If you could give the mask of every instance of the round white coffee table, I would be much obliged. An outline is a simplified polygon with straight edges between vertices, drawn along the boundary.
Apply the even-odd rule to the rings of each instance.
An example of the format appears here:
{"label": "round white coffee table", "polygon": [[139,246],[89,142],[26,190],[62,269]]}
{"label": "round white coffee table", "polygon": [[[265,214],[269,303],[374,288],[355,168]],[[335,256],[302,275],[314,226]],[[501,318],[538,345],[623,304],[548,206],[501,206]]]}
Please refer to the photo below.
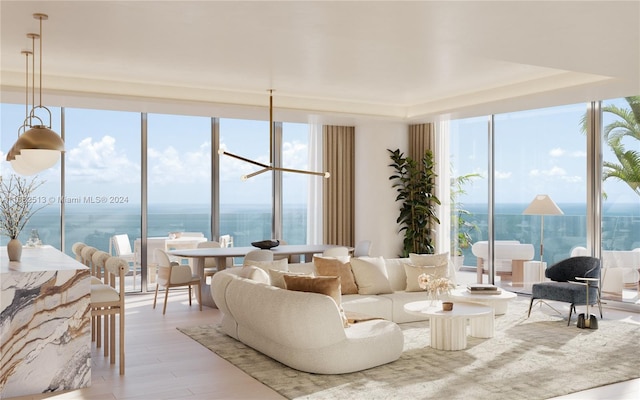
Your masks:
{"label": "round white coffee table", "polygon": [[466,289],[456,289],[451,291],[449,295],[452,300],[482,304],[494,308],[494,315],[502,315],[506,313],[508,304],[509,301],[517,297],[516,293],[511,292],[501,289],[501,294],[477,294],[471,293]]}
{"label": "round white coffee table", "polygon": [[430,321],[430,344],[432,348],[440,350],[462,350],[466,348],[467,344],[467,321],[469,321],[470,329],[470,336],[481,338],[490,338],[494,336],[494,310],[490,307],[476,304],[466,303],[454,303],[453,311],[443,311],[439,302],[423,301],[406,303],[408,304],[404,305],[405,312],[428,316]]}

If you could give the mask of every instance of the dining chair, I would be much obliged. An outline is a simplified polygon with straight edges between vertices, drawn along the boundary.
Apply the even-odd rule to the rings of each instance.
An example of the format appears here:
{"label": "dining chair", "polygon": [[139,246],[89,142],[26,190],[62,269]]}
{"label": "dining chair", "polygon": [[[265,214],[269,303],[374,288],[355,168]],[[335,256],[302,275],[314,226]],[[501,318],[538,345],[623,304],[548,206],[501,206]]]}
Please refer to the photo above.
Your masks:
{"label": "dining chair", "polygon": [[[218,270],[215,258],[204,258],[204,275],[205,279],[214,275]],[[219,242],[213,241],[204,242],[198,243],[197,248],[220,248],[221,246]],[[229,261],[233,261],[230,259],[227,263],[228,268]]]}
{"label": "dining chair", "polygon": [[243,262],[243,266],[249,261],[274,261],[274,254],[271,250],[257,249],[248,252],[245,256]]}
{"label": "dining chair", "polygon": [[356,244],[353,255],[355,256],[353,257],[366,257],[370,256],[371,245],[371,241],[369,240],[362,240]]}
{"label": "dining chair", "polygon": [[84,247],[86,247],[86,244],[82,242],[75,242],[72,246],[72,251],[74,255],[76,260],[82,263],[83,261],[81,252]]}
{"label": "dining chair", "polygon": [[[107,259],[111,257],[108,253],[100,250],[96,250],[91,257],[92,262],[91,262],[93,271],[95,271],[95,275],[92,275],[91,290],[95,288],[100,288],[100,285],[108,284],[106,268],[105,264]],[[104,331],[103,335],[104,341],[104,354],[106,357],[109,353],[108,339],[109,337],[109,322],[107,316],[106,316],[101,320],[100,316],[96,316],[92,315],[92,326],[95,330],[94,334],[97,349],[102,346],[102,342],[100,334],[102,324],[104,327]]]}
{"label": "dining chair", "polygon": [[333,247],[328,249],[323,252],[323,256],[328,257],[330,257],[349,256],[349,250],[347,247],[343,247],[339,246],[341,247]]}
{"label": "dining chair", "polygon": [[[300,255],[282,255],[274,254],[274,260],[284,259],[286,258],[287,259],[289,264],[294,263],[299,263],[300,261]],[[288,245],[288,244],[285,240],[281,239],[279,239],[279,246],[284,246]]]}
{"label": "dining chair", "polygon": [[132,251],[131,244],[128,234],[118,234],[111,237],[112,248],[110,245],[110,249],[109,253],[121,258],[129,262],[133,276],[133,289],[137,288],[136,287],[137,265],[137,259],[136,254]]}
{"label": "dining chair", "polygon": [[[98,317],[102,316],[110,318],[108,333],[105,333],[105,356],[110,355],[110,364],[115,364],[116,316],[118,316],[119,324],[118,336],[119,338],[119,374],[124,376],[125,370],[125,299],[125,277],[128,272],[130,267],[128,261],[122,258],[109,256],[104,264],[105,278],[105,283],[101,284],[95,284],[91,286],[91,317]],[[107,343],[107,336],[110,341]]]}
{"label": "dining chair", "polygon": [[163,249],[155,249],[155,257],[158,263],[158,274],[156,282],[156,286],[153,307],[155,310],[159,287],[163,287],[165,291],[165,296],[163,308],[163,316],[166,312],[169,289],[173,287],[177,287],[188,286],[189,292],[189,305],[192,306],[192,286],[196,286],[196,294],[198,298],[199,308],[202,312],[202,307],[200,281],[200,276],[193,274],[190,266],[186,265],[182,265],[174,261],[171,261],[168,254]]}

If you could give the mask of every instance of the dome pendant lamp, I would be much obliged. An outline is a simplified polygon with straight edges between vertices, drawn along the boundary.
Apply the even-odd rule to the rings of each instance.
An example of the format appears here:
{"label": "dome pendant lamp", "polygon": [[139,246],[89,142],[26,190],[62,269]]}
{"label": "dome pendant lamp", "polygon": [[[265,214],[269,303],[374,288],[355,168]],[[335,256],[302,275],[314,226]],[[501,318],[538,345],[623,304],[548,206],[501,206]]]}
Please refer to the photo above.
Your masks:
{"label": "dome pendant lamp", "polygon": [[[12,162],[12,165],[17,173],[32,174],[37,173],[52,167],[58,162],[64,149],[64,142],[60,136],[51,129],[51,113],[49,109],[42,105],[42,21],[49,19],[46,14],[37,13],[32,16],[40,22],[40,32],[39,85],[39,105],[33,107],[25,120],[24,128],[30,128],[24,134],[20,135],[18,139],[10,151],[7,155],[7,160]],[[43,120],[35,112],[45,110],[48,115],[49,120],[49,124],[45,125]],[[35,103],[35,92],[34,94],[34,105]]]}

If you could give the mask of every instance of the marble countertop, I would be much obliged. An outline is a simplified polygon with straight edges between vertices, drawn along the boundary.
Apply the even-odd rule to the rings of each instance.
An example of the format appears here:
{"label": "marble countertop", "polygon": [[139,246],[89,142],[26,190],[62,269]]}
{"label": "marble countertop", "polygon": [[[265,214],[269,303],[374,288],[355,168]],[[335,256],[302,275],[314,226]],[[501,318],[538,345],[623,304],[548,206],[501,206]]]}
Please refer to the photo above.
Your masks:
{"label": "marble countertop", "polygon": [[75,270],[84,269],[88,269],[88,267],[51,246],[46,246],[37,247],[23,247],[21,258],[21,262],[10,262],[8,258],[6,246],[0,247],[0,273],[17,272],[27,272]]}

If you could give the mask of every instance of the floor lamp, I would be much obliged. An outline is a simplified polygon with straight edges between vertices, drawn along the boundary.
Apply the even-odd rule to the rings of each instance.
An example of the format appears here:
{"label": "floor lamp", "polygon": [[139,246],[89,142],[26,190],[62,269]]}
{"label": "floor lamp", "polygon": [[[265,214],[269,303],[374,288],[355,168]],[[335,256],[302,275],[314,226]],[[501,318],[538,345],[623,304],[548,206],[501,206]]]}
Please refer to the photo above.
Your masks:
{"label": "floor lamp", "polygon": [[523,212],[524,215],[541,215],[541,226],[540,233],[541,237],[540,242],[540,262],[543,263],[543,253],[544,249],[543,245],[544,223],[544,215],[563,215],[563,212],[549,196],[545,194],[535,195],[533,200]]}

